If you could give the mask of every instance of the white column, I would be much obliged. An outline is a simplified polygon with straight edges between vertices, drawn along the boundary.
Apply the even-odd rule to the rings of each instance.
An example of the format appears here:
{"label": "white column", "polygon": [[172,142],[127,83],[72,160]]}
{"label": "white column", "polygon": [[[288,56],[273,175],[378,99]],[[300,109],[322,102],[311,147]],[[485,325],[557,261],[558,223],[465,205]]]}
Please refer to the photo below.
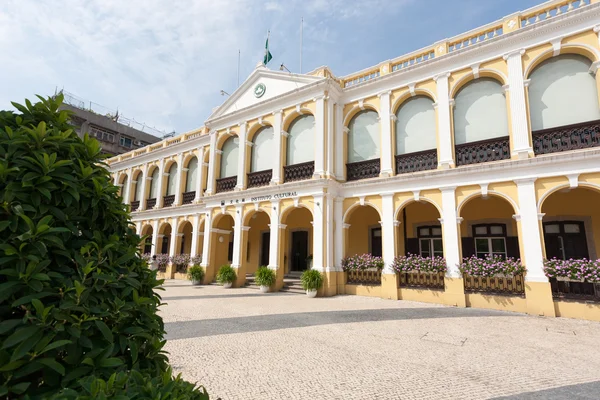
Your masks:
{"label": "white column", "polygon": [[326,169],[325,173],[327,177],[335,179],[334,166],[334,137],[335,133],[334,128],[334,105],[333,101],[330,97],[327,102],[327,128],[325,133],[326,137],[327,146],[327,150],[325,154],[326,162]]}
{"label": "white column", "polygon": [[248,144],[246,139],[247,137],[247,124],[248,123],[244,122],[239,125],[240,129],[239,137],[238,166],[237,181],[236,190],[244,190],[246,186],[246,156]]}
{"label": "white column", "polygon": [[341,264],[342,260],[344,256],[344,236],[343,205],[343,197],[336,197],[334,201],[334,210],[333,214],[334,220],[334,259],[335,271],[342,271]]}
{"label": "white column", "polygon": [[281,177],[282,163],[282,152],[286,150],[282,148],[282,134],[283,112],[284,111],[280,110],[274,113],[274,147],[272,171],[272,175],[271,184],[273,185],[280,184],[282,181]]}
{"label": "white column", "polygon": [[199,229],[200,221],[200,216],[199,214],[192,216],[192,240],[190,252],[190,257],[194,257],[197,256],[198,248]]}
{"label": "white column", "polygon": [[459,249],[461,245],[458,226],[458,220],[456,206],[455,187],[441,188],[442,196],[442,217],[440,221],[443,225],[443,245],[444,255],[447,265],[447,277],[454,278],[460,277],[460,273],[457,266],[461,262]]}
{"label": "white column", "polygon": [[159,237],[158,232],[159,226],[159,222],[158,220],[154,220],[152,225],[153,225],[152,243],[151,250],[151,255],[153,255],[160,254],[157,252],[158,246],[158,241]]}
{"label": "white column", "polygon": [[126,204],[130,204],[131,195],[132,179],[132,168],[128,168],[127,173],[126,186],[124,190],[124,203]]}
{"label": "white column", "polygon": [[526,276],[526,281],[541,282],[549,282],[543,271],[543,260],[542,243],[540,235],[540,227],[537,206],[535,186],[535,179],[516,180],[519,204],[519,214],[514,216],[516,220],[520,220],[521,230],[521,241],[523,248],[524,260],[521,260],[527,269]]}
{"label": "white column", "polygon": [[212,225],[212,212],[208,211],[206,214],[204,224],[203,248],[201,266],[205,267],[205,268],[209,265],[210,259],[211,231]]}
{"label": "white column", "polygon": [[141,236],[142,223],[143,222],[139,221],[135,223],[136,229],[136,234],[139,236]]}
{"label": "white column", "polygon": [[147,188],[147,182],[151,182],[152,178],[147,175],[148,171],[149,170],[147,165],[144,165],[142,171],[143,175],[141,192],[141,196],[139,210],[146,210],[147,196],[146,192]]}
{"label": "white column", "polygon": [[175,194],[174,205],[181,205],[182,187],[182,177],[184,169],[183,166],[183,154],[179,153],[177,157],[176,185]]}
{"label": "white column", "polygon": [[233,247],[233,251],[232,262],[231,266],[236,269],[240,267],[241,254],[242,234],[243,230],[242,209],[243,206],[239,205],[236,208],[236,213],[234,219],[234,228]]}
{"label": "white column", "polygon": [[210,134],[209,162],[206,194],[211,195],[215,193],[215,181],[216,179],[215,174],[216,152],[216,143],[217,135],[216,131],[212,131]]}
{"label": "white column", "polygon": [[205,148],[201,147],[196,150],[196,155],[198,163],[197,164],[197,177],[195,191],[196,193],[194,201],[197,203],[203,195],[202,190],[202,181],[203,183],[205,173],[204,172],[204,149]]}
{"label": "white column", "polygon": [[176,253],[176,245],[178,234],[178,218],[172,218],[171,221],[171,236],[169,246],[169,256],[173,257]]}
{"label": "white column", "polygon": [[326,238],[325,239],[326,247],[325,262],[324,266],[326,271],[335,271],[334,256],[334,222],[333,218],[334,214],[334,201],[333,196],[330,194],[325,197],[325,223],[326,229],[325,234]]}
{"label": "white column", "polygon": [[279,256],[280,229],[285,226],[280,225],[279,216],[279,201],[272,201],[271,204],[270,229],[269,260],[269,268],[273,270],[277,270],[278,266]]}
{"label": "white column", "polygon": [[512,134],[513,156],[517,156],[520,160],[528,158],[530,154],[533,155],[533,150],[530,144],[526,102],[522,62],[522,56],[526,51],[522,49],[505,55],[504,58],[507,62],[508,70],[508,88],[510,99],[510,111]]}
{"label": "white column", "polygon": [[391,118],[390,107],[391,109],[390,99],[391,91],[387,91],[379,94],[380,100],[380,131],[381,167],[380,176],[388,177],[393,175],[392,158],[392,135]]}
{"label": "white column", "polygon": [[155,208],[162,208],[163,204],[163,188],[164,176],[168,176],[169,175],[164,173],[164,158],[159,159],[159,167],[158,165],[159,170],[158,179],[159,177],[158,188],[158,192],[157,197],[156,204]]}
{"label": "white column", "polygon": [[116,186],[118,186],[118,179],[119,173],[118,171],[114,173],[113,178],[113,184]]}
{"label": "white column", "polygon": [[312,269],[320,271],[324,271],[324,264],[323,260],[324,252],[324,219],[323,210],[325,206],[324,201],[326,197],[322,194],[313,196],[313,213],[314,217],[313,222],[313,262]]}
{"label": "white column", "polygon": [[335,156],[335,175],[338,180],[343,180],[345,175],[344,152],[345,135],[344,131],[343,110],[343,105],[339,104],[335,104],[334,108],[335,110],[335,148],[334,152]]}
{"label": "white column", "polygon": [[438,131],[439,142],[438,157],[439,155],[438,165],[443,168],[446,169],[454,166],[453,153],[453,145],[451,124],[450,111],[450,101],[449,96],[448,79],[451,73],[445,73],[434,78],[437,84],[437,101]]}
{"label": "white column", "polygon": [[320,178],[324,176],[324,148],[325,116],[325,96],[316,97],[315,124],[315,157],[314,172],[313,176],[316,178]]}
{"label": "white column", "polygon": [[394,207],[393,194],[381,194],[382,202],[382,221],[380,221],[382,229],[383,255],[383,260],[385,264],[383,272],[385,274],[394,274],[395,272],[392,268],[392,263],[394,262],[395,254],[395,244]]}

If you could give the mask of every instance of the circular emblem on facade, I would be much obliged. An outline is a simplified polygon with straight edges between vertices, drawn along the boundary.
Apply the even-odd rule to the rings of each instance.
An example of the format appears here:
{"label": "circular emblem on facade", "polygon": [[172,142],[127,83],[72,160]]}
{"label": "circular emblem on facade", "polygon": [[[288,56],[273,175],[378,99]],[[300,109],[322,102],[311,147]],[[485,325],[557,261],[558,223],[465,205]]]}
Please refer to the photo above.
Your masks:
{"label": "circular emblem on facade", "polygon": [[262,83],[260,83],[256,85],[254,89],[254,93],[255,97],[259,98],[263,96],[264,95],[266,91],[266,86]]}

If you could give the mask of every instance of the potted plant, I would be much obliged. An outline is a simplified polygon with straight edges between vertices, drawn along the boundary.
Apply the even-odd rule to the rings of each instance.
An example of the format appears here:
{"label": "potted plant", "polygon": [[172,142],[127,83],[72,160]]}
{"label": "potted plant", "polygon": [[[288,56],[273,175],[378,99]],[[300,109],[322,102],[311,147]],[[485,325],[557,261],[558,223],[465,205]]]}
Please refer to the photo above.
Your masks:
{"label": "potted plant", "polygon": [[203,281],[205,273],[203,268],[201,266],[197,265],[193,265],[192,267],[188,268],[187,275],[188,273],[188,278],[192,283],[194,285],[200,285]]}
{"label": "potted plant", "polygon": [[301,284],[306,293],[308,297],[312,298],[316,297],[318,289],[322,287],[323,282],[323,278],[322,273],[316,270],[311,269],[303,272],[301,276]]}
{"label": "potted plant", "polygon": [[224,288],[231,288],[233,284],[237,277],[235,269],[229,265],[224,265],[220,267],[216,277],[217,282],[223,285]]}
{"label": "potted plant", "polygon": [[544,269],[545,275],[549,278],[554,278],[558,281],[573,282],[579,282],[600,283],[600,260],[576,259],[571,259],[565,260],[555,258],[544,261]]}
{"label": "potted plant", "polygon": [[175,267],[175,272],[180,273],[186,273],[190,262],[190,256],[187,254],[179,254],[172,257],[172,262]]}
{"label": "potted plant", "polygon": [[463,275],[485,277],[492,277],[505,278],[523,274],[525,273],[525,269],[520,259],[515,259],[510,257],[506,258],[496,255],[492,256],[488,255],[484,258],[479,258],[475,256],[464,258],[462,263],[458,267]]}
{"label": "potted plant", "polygon": [[275,284],[276,278],[275,272],[271,269],[265,266],[262,266],[257,269],[255,276],[255,280],[256,284],[260,286],[261,293],[267,293],[269,290],[271,285]]}

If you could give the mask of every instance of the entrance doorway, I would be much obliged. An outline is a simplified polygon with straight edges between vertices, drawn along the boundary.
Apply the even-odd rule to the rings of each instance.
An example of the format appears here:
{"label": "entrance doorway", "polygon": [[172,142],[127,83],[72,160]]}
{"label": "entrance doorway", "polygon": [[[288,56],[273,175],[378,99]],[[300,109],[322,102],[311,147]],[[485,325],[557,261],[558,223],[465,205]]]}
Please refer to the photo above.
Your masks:
{"label": "entrance doorway", "polygon": [[381,227],[377,227],[370,230],[370,239],[371,247],[370,252],[372,256],[378,257],[382,257],[382,231]]}
{"label": "entrance doorway", "polygon": [[268,231],[262,233],[261,242],[261,249],[260,266],[267,266],[269,265],[270,251],[270,232]]}
{"label": "entrance doorway", "polygon": [[549,259],[554,258],[566,260],[571,259],[576,259],[589,258],[586,236],[583,222],[579,221],[563,221],[561,222],[550,222],[544,223],[544,235],[546,251],[546,257]]}
{"label": "entrance doorway", "polygon": [[307,269],[308,245],[308,231],[295,231],[291,233],[291,271],[303,271]]}

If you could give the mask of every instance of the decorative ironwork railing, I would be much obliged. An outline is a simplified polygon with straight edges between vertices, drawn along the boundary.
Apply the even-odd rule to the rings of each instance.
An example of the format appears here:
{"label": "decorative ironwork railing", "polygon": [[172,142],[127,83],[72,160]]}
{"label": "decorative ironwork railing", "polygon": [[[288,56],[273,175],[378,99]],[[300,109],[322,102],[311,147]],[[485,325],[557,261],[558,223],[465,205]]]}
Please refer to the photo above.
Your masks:
{"label": "decorative ironwork railing", "polygon": [[140,201],[132,201],[130,205],[130,211],[133,212],[138,210],[140,203]]}
{"label": "decorative ironwork railing", "polygon": [[361,270],[357,271],[347,271],[347,284],[366,285],[381,285],[381,270]]}
{"label": "decorative ironwork railing", "polygon": [[233,176],[231,177],[221,178],[216,180],[216,193],[225,192],[234,190],[235,187],[237,183],[237,176]]}
{"label": "decorative ironwork railing", "polygon": [[182,195],[182,204],[191,204],[195,198],[196,194],[196,192],[195,191],[191,191],[189,192],[184,192]]}
{"label": "decorative ironwork railing", "polygon": [[163,197],[163,207],[168,207],[173,205],[175,199],[175,195],[168,195]]}
{"label": "decorative ironwork railing", "polygon": [[154,208],[156,206],[157,200],[156,198],[150,198],[152,199],[147,199],[146,204],[146,209],[149,209],[147,210]]}
{"label": "decorative ironwork railing", "polygon": [[553,297],[557,299],[574,300],[583,301],[600,302],[600,283],[577,282],[571,281],[558,281],[554,278],[550,279],[550,280]]}
{"label": "decorative ironwork railing", "polygon": [[260,171],[249,173],[247,174],[248,180],[248,188],[265,186],[269,185],[272,179],[272,169]]}
{"label": "decorative ironwork railing", "polygon": [[445,286],[444,281],[445,272],[431,273],[427,273],[416,272],[412,273],[399,273],[399,287],[414,288],[437,289],[444,290]]}
{"label": "decorative ironwork railing", "polygon": [[290,182],[311,179],[314,173],[314,161],[310,161],[308,162],[291,165],[284,166],[284,182]]}
{"label": "decorative ironwork railing", "polygon": [[541,130],[532,132],[533,148],[535,155],[544,154],[595,147],[600,146],[600,120],[586,122]]}
{"label": "decorative ironwork railing", "polygon": [[464,287],[466,293],[485,293],[501,295],[515,295],[524,296],[525,291],[523,275],[519,275],[503,277],[485,277],[464,275]]}
{"label": "decorative ironwork railing", "polygon": [[456,166],[457,166],[488,162],[501,160],[510,159],[510,149],[509,138],[507,135],[506,137],[496,138],[480,141],[462,144],[455,146]]}
{"label": "decorative ironwork railing", "polygon": [[351,163],[346,164],[347,177],[347,181],[352,181],[376,177],[378,177],[380,172],[380,159],[372,159],[374,160],[369,160]]}
{"label": "decorative ironwork railing", "polygon": [[405,154],[395,156],[396,168],[396,174],[399,174],[413,172],[436,169],[437,167],[437,149],[429,150]]}

